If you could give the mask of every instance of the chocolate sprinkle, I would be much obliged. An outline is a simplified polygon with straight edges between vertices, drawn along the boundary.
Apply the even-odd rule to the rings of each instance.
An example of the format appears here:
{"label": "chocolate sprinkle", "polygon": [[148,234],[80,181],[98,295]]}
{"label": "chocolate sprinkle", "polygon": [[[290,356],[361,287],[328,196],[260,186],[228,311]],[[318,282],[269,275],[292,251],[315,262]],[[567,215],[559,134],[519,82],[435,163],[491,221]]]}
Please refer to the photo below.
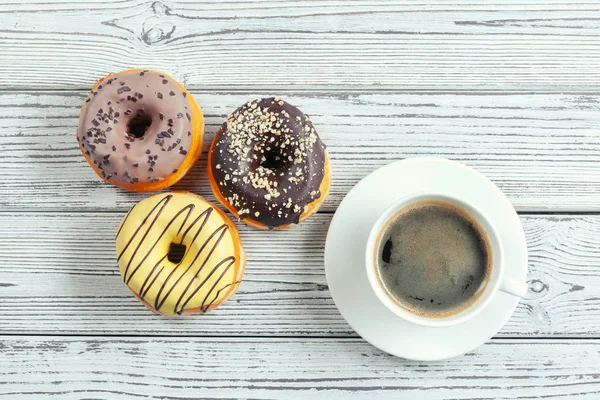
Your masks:
{"label": "chocolate sprinkle", "polygon": [[[81,113],[77,136],[78,144],[102,177],[124,183],[149,182],[157,182],[163,180],[179,167],[182,161],[181,157],[157,157],[168,148],[174,151],[179,148],[187,154],[192,144],[189,134],[191,127],[190,121],[183,119],[183,114],[190,105],[188,101],[178,97],[168,102],[160,103],[166,93],[172,96],[179,92],[179,85],[164,75],[160,78],[158,73],[145,70],[118,74],[107,78],[89,93]],[[136,177],[134,172],[144,162],[149,173]],[[145,109],[149,115],[142,115]],[[110,86],[114,82],[119,84]]]}

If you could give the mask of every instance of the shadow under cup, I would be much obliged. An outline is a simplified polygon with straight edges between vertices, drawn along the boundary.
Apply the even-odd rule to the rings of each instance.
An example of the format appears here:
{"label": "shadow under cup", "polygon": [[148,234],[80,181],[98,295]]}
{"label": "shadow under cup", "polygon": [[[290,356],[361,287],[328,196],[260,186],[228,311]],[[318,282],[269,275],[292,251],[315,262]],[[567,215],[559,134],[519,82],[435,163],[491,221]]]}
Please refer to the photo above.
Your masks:
{"label": "shadow under cup", "polygon": [[[449,194],[422,193],[403,198],[394,203],[378,218],[369,235],[366,250],[366,266],[369,283],[379,300],[391,311],[400,317],[410,322],[427,326],[449,326],[463,322],[473,317],[486,307],[499,289],[521,297],[526,290],[525,283],[516,281],[504,276],[503,249],[498,233],[487,217],[477,207]],[[480,278],[470,290],[467,297],[457,305],[439,313],[416,310],[409,302],[403,301],[387,289],[378,264],[383,246],[384,235],[390,226],[421,206],[430,207],[448,208],[460,218],[472,224],[473,232],[473,240],[479,239],[486,252],[486,264],[477,266],[481,273]],[[404,275],[408,282],[401,282],[406,287],[412,287],[413,291],[418,289],[420,283],[416,277],[421,271],[416,271],[417,275]],[[444,270],[434,269],[435,274],[446,274]],[[424,301],[424,296],[414,296],[413,299]],[[423,260],[430,256],[423,254]],[[475,233],[480,235],[477,239]]]}

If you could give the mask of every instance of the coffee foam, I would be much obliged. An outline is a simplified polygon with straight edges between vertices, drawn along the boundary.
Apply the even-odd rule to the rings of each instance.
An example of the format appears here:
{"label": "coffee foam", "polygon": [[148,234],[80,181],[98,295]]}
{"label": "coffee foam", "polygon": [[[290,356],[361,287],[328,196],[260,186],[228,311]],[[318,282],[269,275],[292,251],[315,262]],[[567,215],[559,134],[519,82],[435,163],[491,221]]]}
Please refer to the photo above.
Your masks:
{"label": "coffee foam", "polygon": [[[409,205],[399,210],[388,219],[379,233],[376,242],[374,258],[374,268],[380,285],[388,297],[398,306],[414,314],[429,318],[444,318],[460,313],[476,302],[484,291],[491,273],[493,258],[492,251],[486,232],[465,210],[448,202],[436,200],[423,200]],[[450,233],[449,229],[458,227],[461,231]],[[388,258],[387,262],[383,261],[384,249]],[[394,239],[403,241],[394,243]],[[394,278],[395,282],[390,282],[390,278]]]}

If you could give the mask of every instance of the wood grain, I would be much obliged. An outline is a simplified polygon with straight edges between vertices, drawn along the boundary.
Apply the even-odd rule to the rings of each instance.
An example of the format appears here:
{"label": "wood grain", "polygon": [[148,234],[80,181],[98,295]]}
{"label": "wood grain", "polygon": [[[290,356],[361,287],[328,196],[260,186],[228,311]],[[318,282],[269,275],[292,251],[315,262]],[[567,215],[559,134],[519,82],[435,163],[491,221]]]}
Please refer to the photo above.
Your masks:
{"label": "wood grain", "polygon": [[[335,93],[282,91],[277,94],[297,105],[311,116],[329,149],[333,168],[332,192],[322,210],[333,211],[352,186],[370,172],[390,162],[407,157],[436,155],[463,162],[478,169],[498,184],[520,211],[600,211],[600,170],[597,165],[600,154],[600,93],[589,93],[585,95],[472,93],[450,94],[387,92],[376,93],[354,92]],[[124,192],[100,181],[81,155],[75,140],[79,109],[86,93],[69,91],[36,93],[0,92],[0,205],[6,210],[126,210],[147,195]],[[206,148],[226,116],[248,99],[273,94],[268,92],[233,92],[195,91],[196,96],[206,115],[207,127]],[[206,175],[204,158],[190,174],[174,188],[194,191],[212,199]]]}
{"label": "wood grain", "polygon": [[[124,213],[0,213],[0,334],[79,334],[225,336],[310,336],[347,337],[356,335],[339,314],[330,296],[324,274],[323,259],[324,242],[331,215],[319,214],[293,229],[279,232],[266,232],[241,228],[242,239],[249,258],[245,276],[237,294],[219,309],[207,315],[187,318],[167,318],[153,315],[134,298],[120,279],[114,252],[114,234]],[[530,290],[509,322],[500,333],[499,337],[600,337],[600,216],[524,215],[522,219],[528,242],[530,263],[528,281]]]}
{"label": "wood grain", "polygon": [[5,1],[0,11],[0,88],[88,88],[100,76],[134,66],[142,66],[166,70],[191,88],[306,87],[361,87],[451,89],[469,89],[588,90],[600,86],[599,4],[595,1],[561,0],[539,2],[505,1],[463,3],[458,1],[425,2],[421,1],[252,1],[204,1],[200,2],[131,0],[92,2],[64,0],[48,0],[41,2]]}
{"label": "wood grain", "polygon": [[236,339],[150,338],[128,339],[120,338],[0,337],[0,348],[4,356],[0,360],[0,398],[16,400],[100,398],[121,400],[145,398],[178,399],[230,399],[234,398],[265,399],[379,399],[416,398],[425,400],[442,399],[511,399],[552,399],[563,398],[592,400],[600,397],[600,377],[598,369],[600,358],[600,342],[596,340],[573,342],[561,340],[495,340],[464,356],[448,361],[426,364],[404,360],[387,355],[359,339]]}
{"label": "wood grain", "polygon": [[[331,0],[176,1],[168,0],[0,0],[0,399],[234,399],[378,399],[415,398],[427,400],[554,399],[597,400],[600,396],[600,152],[600,4],[597,0],[497,1],[492,2]],[[249,98],[279,95],[310,114],[330,151],[334,178],[331,194],[320,213],[296,228],[282,232],[261,232],[239,228],[250,259],[240,291],[222,307],[206,316],[167,318],[153,315],[132,296],[119,275],[114,252],[114,232],[127,209],[147,195],[124,192],[100,181],[81,156],[74,139],[80,105],[93,82],[110,72],[138,66],[166,70],[194,92],[207,117],[207,145],[227,115]],[[529,293],[496,338],[473,352],[450,361],[423,364],[394,358],[360,340],[339,314],[329,294],[323,267],[324,241],[333,212],[349,189],[369,172],[392,161],[413,156],[439,156],[461,161],[485,173],[505,192],[521,214],[529,249]],[[191,190],[211,198],[203,160],[176,188]]]}

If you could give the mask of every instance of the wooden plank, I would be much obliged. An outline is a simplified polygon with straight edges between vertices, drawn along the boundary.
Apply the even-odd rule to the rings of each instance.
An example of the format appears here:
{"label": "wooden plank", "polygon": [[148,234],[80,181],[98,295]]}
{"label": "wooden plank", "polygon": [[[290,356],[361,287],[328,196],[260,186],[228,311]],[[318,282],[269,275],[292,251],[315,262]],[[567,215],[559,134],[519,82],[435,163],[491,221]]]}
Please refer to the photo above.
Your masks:
{"label": "wooden plank", "polygon": [[581,341],[547,340],[495,340],[464,356],[438,363],[423,363],[404,360],[385,354],[360,339],[262,339],[126,338],[2,337],[0,347],[4,356],[0,358],[0,397],[15,400],[102,398],[123,400],[140,398],[203,399],[259,398],[280,399],[383,399],[405,397],[423,399],[539,399],[543,398],[596,399],[600,396],[598,365],[600,358],[600,344],[599,340]]}
{"label": "wooden plank", "polygon": [[[329,294],[323,268],[324,242],[331,215],[319,214],[293,229],[280,232],[267,232],[241,228],[241,234],[249,259],[245,277],[237,294],[219,309],[207,315],[184,318],[166,318],[154,315],[137,302],[123,283],[119,274],[114,253],[114,234],[123,213],[0,213],[0,334],[87,334],[217,336],[352,336],[356,335],[339,314]],[[531,289],[499,336],[572,337],[600,337],[600,216],[526,215],[522,218],[528,242],[530,263],[528,281]]]}
{"label": "wooden plank", "polygon": [[426,2],[420,1],[300,1],[286,2],[268,0],[248,2],[236,1],[170,2],[137,0],[90,2],[66,0],[48,0],[43,2],[4,2],[0,10],[0,88],[88,88],[99,76],[133,66],[143,66],[161,69],[171,73],[192,88],[281,87],[289,86],[336,87],[378,87],[456,89],[489,88],[574,90],[600,86],[600,47],[598,18],[600,7],[596,1],[562,0],[538,2],[505,1],[464,3],[457,1]]}
{"label": "wooden plank", "polygon": [[[310,114],[330,151],[333,169],[332,194],[322,210],[333,211],[350,188],[368,173],[392,161],[407,157],[435,155],[461,161],[478,169],[500,186],[520,211],[600,211],[600,170],[597,163],[600,156],[600,92],[583,95],[470,93],[448,94],[385,92],[376,93],[354,92],[324,93],[282,91],[278,93]],[[0,205],[6,210],[125,210],[147,195],[124,192],[100,181],[82,157],[74,139],[79,108],[85,96],[84,92],[67,92],[42,93],[0,92],[0,169],[3,181],[0,187]],[[207,116],[206,147],[227,115],[249,98],[268,96],[266,92],[224,92],[203,91],[195,93]],[[205,159],[175,188],[191,190],[212,198],[205,172]]]}

